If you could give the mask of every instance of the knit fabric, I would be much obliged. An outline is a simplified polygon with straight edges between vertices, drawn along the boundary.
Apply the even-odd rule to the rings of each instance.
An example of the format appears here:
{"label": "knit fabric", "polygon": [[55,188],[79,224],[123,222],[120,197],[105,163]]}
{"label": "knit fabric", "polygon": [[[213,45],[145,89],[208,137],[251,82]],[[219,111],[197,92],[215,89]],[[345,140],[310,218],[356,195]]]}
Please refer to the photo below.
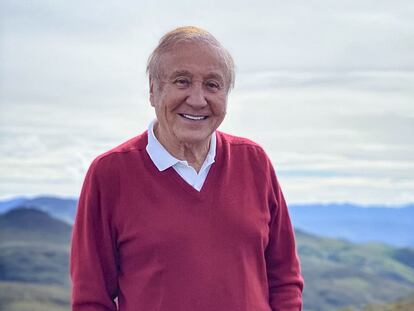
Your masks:
{"label": "knit fabric", "polygon": [[158,170],[146,152],[147,131],[95,159],[87,173],[80,198],[73,233],[71,260],[71,275],[73,283],[72,311],[101,311],[106,310],[141,311],[301,311],[303,281],[301,276],[292,227],[285,202],[271,163],[261,148],[253,142],[218,132],[216,159],[200,192],[184,181],[172,167],[162,172]]}

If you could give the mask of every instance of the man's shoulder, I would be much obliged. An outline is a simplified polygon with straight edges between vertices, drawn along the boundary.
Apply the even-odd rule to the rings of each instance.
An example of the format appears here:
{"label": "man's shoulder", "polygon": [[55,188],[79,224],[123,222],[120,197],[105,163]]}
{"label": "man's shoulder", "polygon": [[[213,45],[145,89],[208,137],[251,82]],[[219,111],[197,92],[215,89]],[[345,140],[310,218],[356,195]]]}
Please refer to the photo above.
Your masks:
{"label": "man's shoulder", "polygon": [[217,131],[219,144],[218,145],[221,149],[219,153],[227,163],[228,167],[239,167],[241,166],[245,169],[250,168],[254,170],[256,174],[263,173],[266,177],[269,171],[274,171],[271,160],[270,159],[264,150],[261,145],[247,138],[232,135]]}
{"label": "man's shoulder", "polygon": [[247,138],[233,135],[219,131],[217,131],[217,134],[221,142],[224,147],[234,148],[241,149],[239,148],[244,148],[248,150],[254,150],[258,152],[265,153],[262,147],[257,143]]}
{"label": "man's shoulder", "polygon": [[145,149],[147,142],[147,133],[146,131],[134,137],[99,155],[93,160],[93,165],[97,165],[97,163],[108,162],[112,162],[112,160],[122,158],[126,158],[130,156],[138,153]]}

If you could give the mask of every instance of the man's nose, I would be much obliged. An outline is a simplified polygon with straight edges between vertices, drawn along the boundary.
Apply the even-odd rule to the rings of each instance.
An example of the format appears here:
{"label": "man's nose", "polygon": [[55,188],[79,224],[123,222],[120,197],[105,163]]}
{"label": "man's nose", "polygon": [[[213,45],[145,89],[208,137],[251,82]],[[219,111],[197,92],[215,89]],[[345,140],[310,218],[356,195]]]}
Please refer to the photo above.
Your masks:
{"label": "man's nose", "polygon": [[186,99],[187,104],[188,104],[195,108],[202,108],[207,105],[206,95],[205,92],[203,83],[199,82],[194,82],[189,89],[189,91],[188,95]]}

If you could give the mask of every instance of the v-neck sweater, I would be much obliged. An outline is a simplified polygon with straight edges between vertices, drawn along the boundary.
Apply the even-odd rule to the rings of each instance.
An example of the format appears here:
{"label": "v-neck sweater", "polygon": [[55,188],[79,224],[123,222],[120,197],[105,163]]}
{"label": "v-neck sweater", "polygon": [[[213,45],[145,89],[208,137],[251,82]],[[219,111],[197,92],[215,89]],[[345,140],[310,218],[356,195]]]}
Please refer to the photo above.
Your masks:
{"label": "v-neck sweater", "polygon": [[73,233],[71,259],[71,275],[73,283],[72,311],[101,311],[105,310],[142,311],[301,311],[303,282],[295,246],[294,234],[283,195],[270,161],[260,146],[246,139],[225,134],[217,131],[217,144],[216,159],[200,192],[183,180],[173,168],[160,172],[151,160],[145,149],[147,144],[147,131],[140,135],[96,158],[88,170],[81,193]]}
{"label": "v-neck sweater", "polygon": [[207,176],[209,169],[215,160],[216,148],[216,135],[211,135],[209,150],[201,167],[198,172],[185,161],[180,160],[174,157],[158,140],[155,135],[153,130],[156,119],[149,125],[147,132],[148,143],[146,147],[146,150],[154,164],[155,164],[159,171],[163,171],[172,166],[175,171],[189,184],[199,192],[202,187]]}

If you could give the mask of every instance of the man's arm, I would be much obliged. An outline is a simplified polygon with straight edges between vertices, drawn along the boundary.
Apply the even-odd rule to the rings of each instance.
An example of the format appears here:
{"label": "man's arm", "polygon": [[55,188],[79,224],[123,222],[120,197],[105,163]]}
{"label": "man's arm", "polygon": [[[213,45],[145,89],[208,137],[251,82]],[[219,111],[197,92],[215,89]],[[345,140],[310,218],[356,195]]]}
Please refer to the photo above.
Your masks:
{"label": "man's arm", "polygon": [[300,311],[302,308],[302,301],[303,279],[301,275],[299,259],[297,255],[293,228],[290,220],[286,203],[272,167],[270,164],[270,180],[273,189],[269,194],[269,201],[271,214],[269,242],[265,252],[269,289],[269,298],[271,307],[273,311]]}
{"label": "man's arm", "polygon": [[71,257],[70,268],[73,285],[72,292],[72,311],[113,311],[117,310],[114,300],[117,295],[118,288],[117,275],[116,252],[116,246],[110,224],[111,218],[108,211],[104,206],[104,197],[102,194],[102,188],[96,170],[96,160],[91,166],[86,176],[83,186],[78,205],[77,215],[73,229]]}

